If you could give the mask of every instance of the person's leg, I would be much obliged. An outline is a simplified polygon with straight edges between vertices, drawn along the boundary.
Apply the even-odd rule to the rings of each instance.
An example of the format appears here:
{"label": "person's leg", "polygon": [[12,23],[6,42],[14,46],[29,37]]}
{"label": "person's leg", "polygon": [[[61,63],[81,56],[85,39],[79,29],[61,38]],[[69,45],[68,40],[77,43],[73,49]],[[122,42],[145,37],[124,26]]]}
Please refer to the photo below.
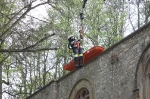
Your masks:
{"label": "person's leg", "polygon": [[84,49],[82,48],[80,48],[79,51],[79,66],[82,67],[83,65],[83,53]]}
{"label": "person's leg", "polygon": [[77,47],[74,47],[73,49],[74,57],[74,61],[77,69],[79,66],[79,58],[78,54],[79,52]]}

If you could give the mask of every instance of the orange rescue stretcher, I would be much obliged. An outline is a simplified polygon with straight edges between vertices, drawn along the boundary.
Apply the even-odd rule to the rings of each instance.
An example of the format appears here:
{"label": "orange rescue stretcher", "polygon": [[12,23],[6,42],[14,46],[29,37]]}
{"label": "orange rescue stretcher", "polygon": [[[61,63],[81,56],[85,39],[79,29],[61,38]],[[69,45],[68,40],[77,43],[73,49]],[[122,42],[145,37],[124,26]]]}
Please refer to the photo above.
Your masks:
{"label": "orange rescue stretcher", "polygon": [[[83,56],[83,66],[91,60],[95,58],[100,55],[100,54],[104,52],[104,48],[100,46],[95,46],[93,47],[89,50],[84,53]],[[64,66],[63,67],[64,70],[72,71],[76,69],[76,67],[74,61],[75,60],[71,60],[69,63]]]}

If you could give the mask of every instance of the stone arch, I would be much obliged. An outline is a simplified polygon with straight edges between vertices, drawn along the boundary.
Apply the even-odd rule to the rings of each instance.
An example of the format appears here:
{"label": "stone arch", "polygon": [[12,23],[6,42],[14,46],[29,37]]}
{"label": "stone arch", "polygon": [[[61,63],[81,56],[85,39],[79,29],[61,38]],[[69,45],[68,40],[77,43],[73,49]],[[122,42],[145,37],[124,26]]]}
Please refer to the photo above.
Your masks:
{"label": "stone arch", "polygon": [[72,89],[72,90],[70,94],[69,99],[95,99],[94,96],[93,86],[91,82],[87,79],[80,79],[74,86]]}
{"label": "stone arch", "polygon": [[136,71],[135,78],[135,90],[133,90],[135,93],[135,99],[150,99],[150,43],[145,49],[142,54],[139,60]]}

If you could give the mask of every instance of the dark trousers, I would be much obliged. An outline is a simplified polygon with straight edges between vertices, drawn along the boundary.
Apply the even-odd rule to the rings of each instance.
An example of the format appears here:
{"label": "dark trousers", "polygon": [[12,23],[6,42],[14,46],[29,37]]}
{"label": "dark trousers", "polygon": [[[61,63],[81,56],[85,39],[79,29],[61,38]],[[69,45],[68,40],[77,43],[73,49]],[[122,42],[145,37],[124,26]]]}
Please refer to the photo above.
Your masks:
{"label": "dark trousers", "polygon": [[82,48],[74,47],[73,50],[74,56],[74,60],[76,67],[84,65],[83,64],[83,53],[84,49]]}

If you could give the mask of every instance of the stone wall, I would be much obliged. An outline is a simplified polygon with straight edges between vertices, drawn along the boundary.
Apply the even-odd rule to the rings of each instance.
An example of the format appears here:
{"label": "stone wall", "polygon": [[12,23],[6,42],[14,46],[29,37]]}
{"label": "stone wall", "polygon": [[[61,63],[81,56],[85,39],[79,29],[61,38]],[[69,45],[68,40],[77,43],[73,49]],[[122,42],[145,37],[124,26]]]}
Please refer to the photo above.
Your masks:
{"label": "stone wall", "polygon": [[138,30],[133,33],[108,49],[102,54],[95,59],[86,64],[86,66],[75,71],[69,73],[63,77],[56,81],[53,81],[43,88],[27,98],[28,99],[80,99],[76,97],[76,96],[78,92],[82,87],[87,88],[89,92],[88,94],[90,98],[88,99],[135,99],[134,93],[133,90],[135,90],[136,86],[135,76],[138,63],[142,54],[145,49],[150,43],[150,23],[148,23],[148,24],[142,27]]}

